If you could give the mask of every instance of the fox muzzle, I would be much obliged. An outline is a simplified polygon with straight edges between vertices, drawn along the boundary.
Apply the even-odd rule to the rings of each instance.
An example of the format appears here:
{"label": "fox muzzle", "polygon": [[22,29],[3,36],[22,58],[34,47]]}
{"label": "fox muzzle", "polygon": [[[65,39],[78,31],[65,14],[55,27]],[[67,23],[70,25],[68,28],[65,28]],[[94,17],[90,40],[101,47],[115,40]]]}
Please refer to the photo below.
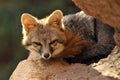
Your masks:
{"label": "fox muzzle", "polygon": [[43,53],[42,56],[43,59],[46,60],[50,59],[51,58],[51,54],[49,53]]}

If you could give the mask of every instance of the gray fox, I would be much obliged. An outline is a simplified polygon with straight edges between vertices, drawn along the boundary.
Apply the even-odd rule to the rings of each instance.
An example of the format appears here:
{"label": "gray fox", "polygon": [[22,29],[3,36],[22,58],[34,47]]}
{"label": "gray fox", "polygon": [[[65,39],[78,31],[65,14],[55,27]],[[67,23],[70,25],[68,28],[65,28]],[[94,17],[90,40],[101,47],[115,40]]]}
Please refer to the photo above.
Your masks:
{"label": "gray fox", "polygon": [[58,58],[64,58],[69,62],[73,62],[90,63],[96,61],[101,58],[107,56],[111,51],[115,44],[114,43],[113,36],[114,30],[110,27],[107,25],[102,23],[98,20],[97,20],[92,17],[87,15],[82,11],[75,14],[68,15],[63,17],[63,14],[61,10],[55,10],[54,12],[47,17],[43,19],[40,19],[40,20],[33,16],[27,13],[24,13],[21,17],[21,21],[23,28],[23,35],[22,44],[30,51],[30,55],[36,55],[35,58],[38,59],[46,60]]}

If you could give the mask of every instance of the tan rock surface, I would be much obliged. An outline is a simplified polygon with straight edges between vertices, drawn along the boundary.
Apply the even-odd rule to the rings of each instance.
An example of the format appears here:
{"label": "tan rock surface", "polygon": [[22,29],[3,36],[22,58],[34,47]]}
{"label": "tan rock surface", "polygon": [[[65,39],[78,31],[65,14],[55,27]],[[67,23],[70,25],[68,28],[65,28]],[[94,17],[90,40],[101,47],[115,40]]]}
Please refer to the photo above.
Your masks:
{"label": "tan rock surface", "polygon": [[38,61],[25,60],[21,62],[20,62],[16,69],[13,73],[10,79],[11,80],[117,80],[109,77],[106,77],[102,75],[97,71],[92,68],[91,66],[87,66],[82,64],[68,64],[61,60],[57,60],[46,63],[45,63]]}
{"label": "tan rock surface", "polygon": [[95,69],[101,73],[102,73],[102,75],[108,76],[112,76],[112,77],[120,79],[120,52],[119,47],[116,46],[112,52],[113,53],[106,58],[105,59],[101,59],[98,63],[94,64],[93,65],[94,69]]}

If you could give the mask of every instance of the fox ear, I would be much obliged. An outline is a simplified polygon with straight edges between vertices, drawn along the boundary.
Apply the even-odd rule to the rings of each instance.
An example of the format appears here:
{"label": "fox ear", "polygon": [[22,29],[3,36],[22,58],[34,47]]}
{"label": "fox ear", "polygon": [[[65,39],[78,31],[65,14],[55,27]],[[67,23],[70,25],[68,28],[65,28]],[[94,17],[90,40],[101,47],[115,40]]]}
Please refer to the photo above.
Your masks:
{"label": "fox ear", "polygon": [[37,18],[36,18],[33,16],[27,13],[23,13],[25,14],[22,14],[21,18],[21,22],[23,27],[23,31],[24,31],[28,33],[29,32],[35,27],[39,24]]}
{"label": "fox ear", "polygon": [[55,10],[52,14],[51,13],[49,17],[47,17],[47,24],[50,25],[60,27],[62,27],[62,22],[63,14],[61,10]]}

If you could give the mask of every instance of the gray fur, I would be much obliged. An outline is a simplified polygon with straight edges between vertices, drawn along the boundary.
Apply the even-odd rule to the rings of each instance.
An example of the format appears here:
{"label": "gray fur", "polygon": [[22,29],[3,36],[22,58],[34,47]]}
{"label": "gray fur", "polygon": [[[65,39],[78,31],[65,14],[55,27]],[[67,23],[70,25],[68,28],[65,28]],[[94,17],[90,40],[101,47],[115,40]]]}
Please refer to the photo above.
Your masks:
{"label": "gray fur", "polygon": [[64,24],[66,27],[68,29],[73,31],[73,33],[80,33],[84,34],[84,38],[87,39],[87,40],[95,43],[94,45],[90,47],[86,47],[83,51],[83,52],[76,56],[75,58],[71,59],[72,58],[68,59],[66,59],[70,62],[78,62],[85,63],[89,64],[89,63],[98,61],[100,59],[105,57],[109,54],[110,54],[112,49],[114,48],[115,44],[113,37],[114,33],[114,29],[108,25],[103,23],[102,22],[98,20],[93,18],[93,17],[87,15],[83,12],[78,12],[78,13],[65,16],[63,19]]}
{"label": "gray fur", "polygon": [[[80,35],[79,37],[81,38],[78,39],[83,39],[88,40],[94,42],[94,39],[92,38],[95,38],[94,33],[95,33],[94,30],[94,18],[85,14],[84,13],[83,11],[72,15],[68,15],[63,18],[63,22],[65,26],[67,29],[65,30],[71,30],[71,32],[75,34],[79,33]],[[80,37],[82,35],[81,34],[85,37]]]}

